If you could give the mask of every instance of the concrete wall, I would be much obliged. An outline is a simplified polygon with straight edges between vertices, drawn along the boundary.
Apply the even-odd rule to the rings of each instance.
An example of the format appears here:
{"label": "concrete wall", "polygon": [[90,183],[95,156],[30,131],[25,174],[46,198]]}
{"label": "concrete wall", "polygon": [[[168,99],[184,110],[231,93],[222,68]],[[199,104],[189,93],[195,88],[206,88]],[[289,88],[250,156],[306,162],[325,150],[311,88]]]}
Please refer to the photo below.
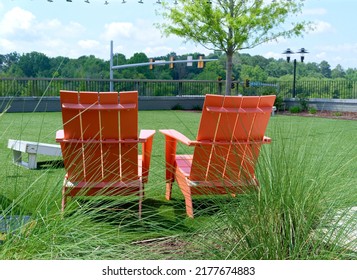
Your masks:
{"label": "concrete wall", "polygon": [[[7,109],[7,112],[58,112],[61,110],[59,97],[48,97],[44,98],[34,97],[17,97],[13,98],[7,97],[0,97],[0,113]],[[139,97],[139,110],[169,110],[174,108],[179,109],[191,110],[203,107],[204,96],[169,96],[167,97]]]}
{"label": "concrete wall", "polygon": [[59,97],[48,97],[44,98],[36,97],[2,97],[0,100],[0,113],[7,109],[7,112],[57,112],[61,110],[60,104]]}
{"label": "concrete wall", "polygon": [[[345,112],[357,112],[357,99],[309,99],[309,106],[312,107],[316,108],[318,110],[328,111]],[[284,102],[286,105],[286,109],[288,109],[293,106],[299,105],[299,103],[297,99],[285,99]]]}
{"label": "concrete wall", "polygon": [[[7,112],[60,112],[60,104],[59,97],[48,97],[44,98],[34,97],[18,97],[14,98],[8,97],[0,97],[0,112],[2,112],[7,108],[8,108]],[[139,97],[139,110],[169,110],[175,108],[189,110],[200,108],[203,106],[204,96],[170,96],[166,97]],[[357,99],[309,99],[309,106],[314,107],[318,110],[349,112],[357,112]],[[299,104],[297,99],[285,99],[286,109]]]}

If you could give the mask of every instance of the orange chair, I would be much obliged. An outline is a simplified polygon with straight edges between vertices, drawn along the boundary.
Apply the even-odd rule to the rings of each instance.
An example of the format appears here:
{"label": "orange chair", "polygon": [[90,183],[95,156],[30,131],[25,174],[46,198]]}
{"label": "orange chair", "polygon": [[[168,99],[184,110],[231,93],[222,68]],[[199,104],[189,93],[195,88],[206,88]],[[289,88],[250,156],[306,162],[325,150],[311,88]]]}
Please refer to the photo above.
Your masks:
{"label": "orange chair", "polygon": [[[63,187],[62,212],[66,205],[67,196],[73,197],[77,195],[86,196],[104,195],[108,196],[117,195],[129,195],[134,194],[139,196],[139,214],[141,218],[142,203],[144,192],[143,184],[147,182],[148,178],[154,130],[142,130],[138,137],[138,95],[137,91],[129,92],[121,92],[118,96],[118,92],[88,92],[60,91],[60,97],[62,109],[63,129],[56,132],[56,141],[60,143],[65,167],[67,171]],[[142,156],[138,156],[138,143],[142,143]]]}
{"label": "orange chair", "polygon": [[[264,135],[272,110],[275,99],[275,95],[265,96],[230,96],[206,95],[199,128],[196,140],[192,141],[178,131],[172,129],[159,131],[165,135],[166,143],[166,199],[171,200],[172,183],[176,180],[185,198],[187,216],[193,218],[192,195],[213,194],[235,194],[244,191],[247,187],[258,186],[258,182],[255,176],[255,165],[262,144],[268,143],[272,140]],[[194,148],[193,155],[176,155],[177,141]]]}

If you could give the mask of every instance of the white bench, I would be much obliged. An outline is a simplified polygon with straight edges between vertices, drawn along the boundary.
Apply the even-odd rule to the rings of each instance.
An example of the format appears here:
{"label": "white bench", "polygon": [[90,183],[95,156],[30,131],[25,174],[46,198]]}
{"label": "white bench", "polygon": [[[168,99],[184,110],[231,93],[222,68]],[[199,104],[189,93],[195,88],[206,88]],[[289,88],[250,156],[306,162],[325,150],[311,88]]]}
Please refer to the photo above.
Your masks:
{"label": "white bench", "polygon": [[[47,155],[52,156],[61,157],[62,155],[60,145],[40,143],[36,142],[32,142],[20,140],[16,140],[8,139],[8,148],[13,151],[13,161],[15,164],[23,166],[29,169],[37,169],[37,154]],[[28,162],[22,161],[22,153],[28,153]]]}

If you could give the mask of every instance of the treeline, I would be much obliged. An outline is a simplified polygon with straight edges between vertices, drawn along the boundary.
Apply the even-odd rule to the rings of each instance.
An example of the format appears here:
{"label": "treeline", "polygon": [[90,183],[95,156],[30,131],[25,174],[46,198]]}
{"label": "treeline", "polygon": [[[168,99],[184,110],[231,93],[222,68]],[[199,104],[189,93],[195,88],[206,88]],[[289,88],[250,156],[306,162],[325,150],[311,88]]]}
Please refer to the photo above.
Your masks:
{"label": "treeline", "polygon": [[[66,78],[109,79],[109,60],[103,60],[92,55],[88,56],[82,56],[76,59],[72,59],[67,57],[57,57],[51,58],[42,53],[34,52],[23,54],[14,52],[9,54],[0,55],[0,77],[14,77],[47,78],[51,77]],[[151,71],[148,66],[123,69],[114,71],[114,79],[147,79],[180,80],[186,79],[191,80],[216,80],[220,77],[225,78],[225,55],[216,51],[205,58],[217,58],[217,61],[206,63],[204,68],[200,69],[195,62],[192,67],[188,67],[185,63],[175,64],[173,70],[166,66],[156,66]],[[258,55],[254,56],[247,54],[236,54],[234,58],[233,75],[235,80],[241,80],[249,79],[252,81],[267,82],[276,81],[287,81],[292,79],[293,67],[293,63],[288,63],[282,58],[277,60],[272,58],[268,59]],[[357,81],[357,68],[344,69],[340,64],[332,69],[327,60],[320,63],[311,62],[303,63],[298,63],[297,70],[297,79],[301,81],[324,80],[340,80]],[[131,58],[126,58],[124,54],[114,54],[114,65],[118,65],[147,62],[150,60],[145,53],[135,53]],[[186,60],[188,55],[198,60],[200,53],[194,53],[182,55],[178,55],[175,53],[171,53],[164,56],[153,58],[156,60],[164,60],[168,61],[173,56],[177,60]]]}

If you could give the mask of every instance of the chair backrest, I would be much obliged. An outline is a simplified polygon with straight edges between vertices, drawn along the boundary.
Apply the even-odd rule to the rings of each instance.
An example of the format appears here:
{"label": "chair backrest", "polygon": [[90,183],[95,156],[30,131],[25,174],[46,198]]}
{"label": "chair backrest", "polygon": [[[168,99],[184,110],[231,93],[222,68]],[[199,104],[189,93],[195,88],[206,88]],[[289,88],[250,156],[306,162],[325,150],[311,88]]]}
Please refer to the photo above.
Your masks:
{"label": "chair backrest", "polygon": [[99,92],[88,92],[60,91],[60,100],[61,100],[64,136],[61,145],[64,160],[64,164],[67,171],[69,180],[75,182],[98,182],[125,181],[136,180],[138,177],[138,94],[136,91],[130,92]]}
{"label": "chair backrest", "polygon": [[193,181],[218,181],[227,180],[235,182],[242,180],[250,180],[254,175],[254,166],[259,153],[260,147],[263,142],[265,132],[272,110],[275,99],[275,95],[263,96],[230,96],[206,95],[196,141],[200,143],[195,146],[191,171],[189,179]]}

